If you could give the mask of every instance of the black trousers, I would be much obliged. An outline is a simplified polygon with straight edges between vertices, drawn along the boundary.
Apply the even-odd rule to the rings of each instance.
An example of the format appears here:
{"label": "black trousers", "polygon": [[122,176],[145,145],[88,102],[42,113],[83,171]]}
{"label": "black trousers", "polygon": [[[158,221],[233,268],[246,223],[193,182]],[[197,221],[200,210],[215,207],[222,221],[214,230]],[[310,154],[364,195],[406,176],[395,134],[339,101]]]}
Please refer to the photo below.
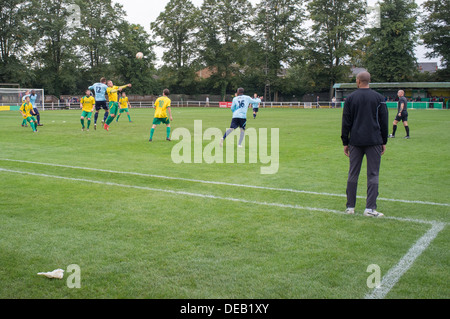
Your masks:
{"label": "black trousers", "polygon": [[377,207],[376,201],[378,196],[379,178],[379,172],[380,168],[382,147],[381,145],[369,146],[354,146],[350,145],[349,148],[350,165],[347,184],[347,207],[354,208],[356,204],[358,181],[364,155],[366,156],[367,166],[367,191],[366,208],[371,209],[376,209]]}

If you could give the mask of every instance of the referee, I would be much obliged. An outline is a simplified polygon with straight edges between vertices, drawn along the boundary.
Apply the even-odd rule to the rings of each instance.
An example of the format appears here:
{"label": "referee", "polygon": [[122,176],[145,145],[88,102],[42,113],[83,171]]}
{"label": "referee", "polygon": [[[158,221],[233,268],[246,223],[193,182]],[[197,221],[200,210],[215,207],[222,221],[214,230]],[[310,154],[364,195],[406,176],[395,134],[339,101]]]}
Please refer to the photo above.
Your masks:
{"label": "referee", "polygon": [[341,137],[344,147],[344,153],[350,160],[350,165],[347,184],[347,206],[346,213],[350,214],[354,214],[357,194],[357,188],[358,180],[364,155],[366,156],[367,164],[367,191],[366,208],[364,212],[364,216],[377,217],[383,217],[384,215],[376,211],[377,206],[376,201],[378,196],[379,178],[379,172],[381,160],[381,156],[385,153],[388,136],[388,112],[384,97],[378,93],[369,88],[370,76],[369,72],[362,72],[357,75],[356,81],[358,89],[349,95],[345,101],[342,120],[342,131]]}

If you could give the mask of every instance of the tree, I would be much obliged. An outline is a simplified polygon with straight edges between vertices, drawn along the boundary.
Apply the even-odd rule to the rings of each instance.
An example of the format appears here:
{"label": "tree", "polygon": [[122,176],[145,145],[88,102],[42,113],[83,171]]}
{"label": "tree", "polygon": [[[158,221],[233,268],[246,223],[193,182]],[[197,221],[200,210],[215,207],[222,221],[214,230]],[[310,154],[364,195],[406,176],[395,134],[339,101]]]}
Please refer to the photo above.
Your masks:
{"label": "tree", "polygon": [[427,15],[422,25],[422,38],[426,47],[432,50],[431,52],[427,53],[427,57],[431,58],[434,57],[441,57],[443,65],[449,68],[450,58],[450,0],[429,0],[424,3],[423,7],[427,13]]}
{"label": "tree", "polygon": [[364,39],[365,45],[365,53],[364,62],[365,66],[371,74],[374,81],[387,82],[408,81],[413,75],[416,68],[416,60],[414,50],[417,43],[417,36],[414,34],[417,27],[417,6],[413,0],[384,0],[380,4],[380,13],[381,21],[380,28],[372,28],[368,30],[368,36]]}
{"label": "tree", "polygon": [[[349,70],[349,58],[352,51],[352,47],[362,30],[363,19],[365,14],[366,1],[360,0],[307,0],[307,7],[309,17],[313,23],[311,29],[312,33],[309,38],[306,51],[309,51],[306,56],[310,58],[313,65],[323,65],[323,69],[318,74],[323,73],[326,79],[316,79],[315,82],[327,81],[331,99],[333,92],[333,87],[336,82],[347,77]],[[319,71],[314,67],[315,71]]]}
{"label": "tree", "polygon": [[76,4],[81,8],[81,23],[74,36],[76,39],[76,43],[79,49],[79,54],[86,69],[85,76],[89,82],[97,81],[103,76],[111,76],[113,71],[110,62],[110,51],[113,40],[118,36],[117,26],[124,21],[124,12],[122,6],[118,4],[113,5],[111,0],[76,0]]}
{"label": "tree", "polygon": [[17,83],[30,83],[30,73],[22,61],[22,57],[27,54],[27,43],[30,37],[30,32],[26,23],[27,19],[30,15],[30,1],[16,0],[3,0],[0,10],[0,82],[6,83],[10,82]]}
{"label": "tree", "polygon": [[174,92],[183,93],[191,93],[184,90],[190,88],[195,81],[195,74],[194,63],[197,52],[195,42],[195,33],[198,25],[199,11],[190,1],[182,0],[171,0],[157,18],[151,25],[152,30],[159,39],[158,44],[164,48],[163,58],[164,64],[161,71],[162,79]]}
{"label": "tree", "polygon": [[[116,38],[112,41],[112,45],[109,49],[109,58],[114,68],[114,82],[119,82],[123,84],[132,83],[132,88],[127,90],[127,92],[141,95],[148,94],[157,94],[159,89],[153,76],[155,73],[154,61],[156,57],[153,51],[154,44],[150,39],[149,35],[142,26],[123,22],[116,27],[118,34]],[[136,53],[141,51],[144,55],[144,59],[136,59]]]}
{"label": "tree", "polygon": [[31,24],[32,32],[34,32],[32,41],[30,43],[34,50],[33,58],[37,76],[36,81],[46,89],[49,94],[59,95],[65,92],[71,92],[76,91],[77,83],[79,76],[81,62],[79,57],[76,52],[76,44],[73,40],[75,29],[69,22],[72,14],[70,10],[72,3],[67,0],[32,0],[32,8],[34,15],[31,20]]}
{"label": "tree", "polygon": [[202,64],[212,70],[214,73],[210,79],[214,84],[214,88],[218,89],[223,99],[225,99],[227,93],[235,92],[237,83],[235,81],[237,74],[241,72],[241,67],[239,63],[242,59],[245,47],[244,44],[247,39],[247,32],[250,28],[250,21],[252,18],[251,9],[251,5],[248,0],[205,0],[201,8],[200,23],[198,38],[198,45],[200,49],[200,57]]}
{"label": "tree", "polygon": [[[262,54],[254,56],[255,60],[259,61],[263,71],[262,77],[265,77],[265,86],[274,91],[274,100],[278,100],[278,91],[284,86],[282,80],[279,76],[283,66],[287,65],[292,58],[294,51],[299,49],[304,36],[304,32],[301,26],[305,16],[302,8],[303,0],[263,0],[257,7],[257,16],[255,20],[255,29],[258,41],[262,44]],[[265,96],[265,100],[271,100],[266,89]]]}

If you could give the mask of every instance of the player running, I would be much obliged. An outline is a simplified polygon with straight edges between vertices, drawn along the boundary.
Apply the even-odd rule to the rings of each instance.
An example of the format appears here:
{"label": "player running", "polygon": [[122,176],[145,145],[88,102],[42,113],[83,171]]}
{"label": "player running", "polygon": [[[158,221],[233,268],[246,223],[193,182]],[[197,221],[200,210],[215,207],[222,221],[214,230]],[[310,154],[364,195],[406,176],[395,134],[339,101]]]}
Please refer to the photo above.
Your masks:
{"label": "player running", "polygon": [[127,87],[131,87],[131,83],[123,86],[114,86],[113,82],[110,79],[107,84],[108,86],[106,93],[107,92],[109,99],[109,115],[104,125],[104,129],[108,131],[109,131],[109,126],[114,119],[117,115],[119,106],[118,103],[118,92]]}
{"label": "player running", "polygon": [[[253,118],[256,119],[257,114],[259,110],[259,105],[261,104],[257,103],[252,103],[253,113]],[[257,99],[258,98],[257,93],[254,93],[254,99]],[[263,97],[259,98],[262,99],[262,98]]]}
{"label": "player running", "polygon": [[80,100],[80,108],[82,108],[82,112],[80,120],[82,127],[82,131],[86,130],[85,129],[85,120],[87,117],[87,130],[88,132],[90,127],[91,121],[91,115],[95,108],[95,98],[91,96],[91,92],[89,89],[85,91],[86,95]]}
{"label": "player running", "polygon": [[123,112],[126,112],[127,116],[128,116],[129,122],[132,122],[129,114],[129,108],[131,108],[131,103],[130,105],[129,100],[125,92],[122,92],[121,98],[119,100],[119,104],[120,108],[119,113],[116,120],[117,123],[120,117]]}
{"label": "player running", "polygon": [[236,95],[233,99],[232,103],[231,110],[233,114],[232,117],[232,121],[230,127],[226,132],[220,142],[220,147],[223,147],[223,142],[226,138],[235,129],[239,127],[241,132],[238,147],[242,147],[242,143],[245,136],[245,131],[247,119],[247,113],[249,104],[260,103],[262,99],[258,98],[253,99],[250,96],[244,95],[244,88],[238,88]]}
{"label": "player running", "polygon": [[94,119],[94,130],[96,130],[97,121],[100,109],[104,109],[105,111],[104,118],[102,122],[106,122],[105,121],[108,116],[108,108],[106,102],[106,92],[108,87],[106,84],[106,78],[102,77],[99,83],[96,83],[89,87],[89,89],[94,91],[95,97],[95,107],[96,111]]}
{"label": "player running", "polygon": [[[171,142],[170,135],[171,128],[170,121],[173,121],[171,110],[171,100],[167,97],[170,93],[168,89],[163,89],[163,96],[159,97],[154,103],[155,109],[153,124],[150,133],[150,137],[149,142],[152,142],[153,135],[157,125],[162,124],[160,123],[166,124],[166,140]],[[167,116],[167,110],[169,112],[170,122]]]}
{"label": "player running", "polygon": [[25,120],[30,123],[31,128],[32,128],[34,133],[38,132],[37,130],[36,123],[37,123],[35,118],[32,116],[33,108],[33,107],[30,101],[30,97],[28,96],[26,96],[24,102],[20,108],[20,110],[19,110]]}

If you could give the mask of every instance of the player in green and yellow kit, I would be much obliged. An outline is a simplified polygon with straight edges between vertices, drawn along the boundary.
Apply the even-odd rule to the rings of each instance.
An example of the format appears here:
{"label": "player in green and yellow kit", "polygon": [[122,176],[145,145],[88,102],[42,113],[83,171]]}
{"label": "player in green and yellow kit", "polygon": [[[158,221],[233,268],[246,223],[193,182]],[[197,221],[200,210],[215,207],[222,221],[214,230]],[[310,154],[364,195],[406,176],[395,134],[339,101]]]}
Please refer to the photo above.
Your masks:
{"label": "player in green and yellow kit", "polygon": [[85,120],[87,117],[87,131],[89,131],[89,129],[91,122],[91,115],[95,108],[95,99],[92,95],[91,97],[91,92],[89,89],[85,91],[86,95],[80,100],[80,108],[82,108],[82,112],[81,116],[80,121],[82,125],[82,131],[86,130],[85,129]]}
{"label": "player in green and yellow kit", "polygon": [[[154,104],[155,108],[155,112],[154,116],[153,123],[150,133],[150,137],[149,142],[152,142],[153,135],[155,130],[156,126],[162,123],[166,125],[166,140],[170,141],[170,129],[171,131],[170,122],[173,121],[171,110],[171,100],[167,97],[170,93],[168,89],[164,89],[163,95],[156,100]],[[170,118],[170,121],[169,121],[166,110],[168,110]]]}
{"label": "player in green and yellow kit", "polygon": [[25,99],[24,103],[22,105],[19,110],[25,120],[30,123],[30,125],[33,130],[33,132],[38,132],[36,128],[37,121],[36,120],[32,115],[33,111],[33,107],[30,101],[30,97],[28,95]]}
{"label": "player in green and yellow kit", "polygon": [[107,87],[107,92],[109,100],[109,115],[105,123],[104,127],[108,132],[109,130],[109,126],[114,119],[117,115],[119,107],[118,102],[118,92],[127,87],[131,87],[131,83],[123,86],[114,86],[112,81],[110,79],[107,84],[108,88]]}
{"label": "player in green and yellow kit", "polygon": [[129,108],[131,108],[128,97],[127,97],[125,92],[122,92],[121,97],[119,100],[119,104],[120,108],[119,110],[119,114],[117,116],[116,121],[117,123],[120,117],[123,112],[126,112],[127,116],[128,116],[129,122],[132,122],[129,114]]}

